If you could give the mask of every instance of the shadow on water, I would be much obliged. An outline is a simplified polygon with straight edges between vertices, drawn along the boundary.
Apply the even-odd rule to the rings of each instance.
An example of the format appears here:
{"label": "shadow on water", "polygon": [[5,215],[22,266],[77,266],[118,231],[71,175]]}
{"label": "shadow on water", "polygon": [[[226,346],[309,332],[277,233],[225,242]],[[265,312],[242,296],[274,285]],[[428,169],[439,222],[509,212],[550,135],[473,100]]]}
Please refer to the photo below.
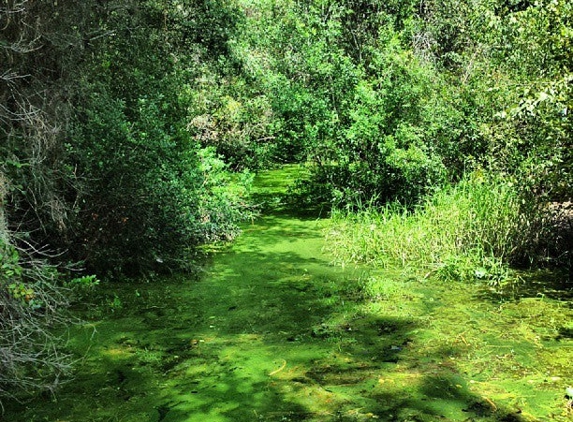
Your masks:
{"label": "shadow on water", "polygon": [[522,283],[516,286],[515,297],[519,299],[521,298],[542,297],[568,302],[570,305],[573,304],[573,283],[571,279],[571,275],[568,271],[556,269],[552,270],[540,270],[525,272],[521,274],[522,279]]}
{"label": "shadow on water", "polygon": [[571,314],[563,309],[573,310],[573,284],[568,270],[558,269],[540,269],[532,271],[523,271],[519,273],[520,280],[515,284],[501,291],[484,288],[475,296],[479,299],[493,303],[506,303],[505,307],[515,307],[514,316],[522,317],[519,312],[520,308],[537,309],[536,324],[551,327],[550,332],[540,338],[544,339],[560,341],[573,340],[573,325],[568,315]]}
{"label": "shadow on water", "polygon": [[[55,398],[45,397],[23,404],[8,403],[4,417],[8,421],[137,421],[148,422],[226,421],[349,421],[520,420],[514,410],[506,411],[473,393],[452,359],[466,352],[465,344],[453,344],[447,349],[431,347],[433,339],[424,334],[438,305],[425,303],[435,292],[429,288],[425,298],[406,294],[404,301],[418,302],[431,316],[417,314],[405,305],[400,314],[382,312],[368,300],[363,288],[371,270],[364,268],[337,268],[330,265],[328,256],[323,253],[322,230],[327,222],[303,214],[295,217],[282,209],[244,227],[244,233],[230,249],[217,254],[198,280],[180,276],[149,283],[135,283],[103,286],[99,294],[100,306],[83,312],[86,323],[70,330],[69,348],[80,357],[75,376]],[[402,305],[387,297],[385,307],[400,310]],[[276,173],[265,182],[272,186],[272,178],[289,179]]]}
{"label": "shadow on water", "polygon": [[480,293],[480,297],[485,300],[496,302],[507,300],[518,300],[532,298],[544,298],[561,301],[573,306],[573,282],[570,271],[566,269],[554,268],[545,268],[547,269],[527,270],[516,270],[516,278],[514,283],[500,289],[490,289],[484,288]]}

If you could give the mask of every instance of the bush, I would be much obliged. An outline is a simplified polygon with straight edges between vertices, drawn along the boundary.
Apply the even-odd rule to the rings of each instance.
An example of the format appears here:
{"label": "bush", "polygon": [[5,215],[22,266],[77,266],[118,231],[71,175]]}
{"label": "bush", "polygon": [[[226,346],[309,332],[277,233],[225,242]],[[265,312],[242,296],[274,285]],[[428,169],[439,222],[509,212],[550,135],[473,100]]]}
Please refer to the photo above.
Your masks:
{"label": "bush", "polygon": [[339,260],[345,262],[365,262],[383,266],[394,265],[457,280],[486,280],[493,284],[499,284],[509,278],[509,265],[527,263],[535,258],[536,247],[530,242],[543,227],[543,217],[538,208],[522,198],[513,184],[501,178],[489,177],[476,173],[455,186],[446,188],[431,196],[412,211],[400,205],[393,204],[381,209],[370,207],[356,213],[334,212],[333,217],[333,226],[329,231],[327,239],[328,246]]}
{"label": "bush", "polygon": [[227,187],[230,181],[226,165],[209,149],[200,149],[183,128],[176,98],[169,101],[162,96],[140,99],[137,110],[127,109],[123,102],[107,97],[105,91],[99,96],[93,96],[79,116],[73,150],[78,173],[87,182],[80,193],[76,245],[74,259],[86,262],[89,270],[98,274],[125,273],[131,275],[164,269],[191,268],[192,264],[187,256],[192,248],[203,243],[223,239],[232,239],[237,232],[237,223],[249,213],[244,192]]}
{"label": "bush", "polygon": [[[203,242],[232,237],[237,233],[237,222],[247,213],[243,196],[225,191],[228,170],[212,152],[206,152],[190,132],[189,122],[196,95],[194,80],[203,70],[214,71],[205,63],[217,63],[217,55],[228,54],[226,43],[238,18],[233,7],[218,1],[207,1],[179,6],[166,1],[127,2],[121,7],[102,6],[101,14],[106,28],[116,35],[98,37],[90,46],[90,52],[80,64],[70,101],[75,105],[67,124],[68,134],[61,166],[72,170],[77,182],[69,199],[74,205],[74,211],[68,214],[71,228],[59,246],[70,251],[70,259],[84,262],[88,270],[100,275],[125,273],[135,275],[151,271],[193,268],[189,252]],[[195,25],[189,25],[191,15]]]}
{"label": "bush", "polygon": [[67,322],[62,316],[62,311],[67,304],[63,289],[57,286],[56,280],[58,276],[54,268],[35,259],[31,263],[26,259],[12,246],[0,238],[0,400],[4,397],[12,397],[21,392],[28,393],[38,390],[53,392],[58,385],[61,376],[69,371],[71,359],[60,350],[62,341],[52,334],[54,328]]}

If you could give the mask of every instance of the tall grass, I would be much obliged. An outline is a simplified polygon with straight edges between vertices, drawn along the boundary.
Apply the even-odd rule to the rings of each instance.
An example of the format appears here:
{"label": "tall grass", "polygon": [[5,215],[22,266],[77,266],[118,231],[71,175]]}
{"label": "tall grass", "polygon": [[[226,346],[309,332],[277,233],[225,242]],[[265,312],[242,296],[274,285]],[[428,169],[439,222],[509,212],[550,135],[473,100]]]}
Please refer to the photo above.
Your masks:
{"label": "tall grass", "polygon": [[338,211],[333,212],[332,225],[327,234],[327,246],[340,263],[363,262],[383,266],[396,266],[423,271],[426,276],[433,275],[459,280],[486,280],[493,284],[501,284],[509,279],[509,265],[527,258],[532,231],[538,226],[535,208],[522,198],[514,186],[500,178],[489,178],[482,175],[472,175],[455,186],[442,189],[412,210],[393,203],[381,209],[363,207],[361,211],[353,213]]}

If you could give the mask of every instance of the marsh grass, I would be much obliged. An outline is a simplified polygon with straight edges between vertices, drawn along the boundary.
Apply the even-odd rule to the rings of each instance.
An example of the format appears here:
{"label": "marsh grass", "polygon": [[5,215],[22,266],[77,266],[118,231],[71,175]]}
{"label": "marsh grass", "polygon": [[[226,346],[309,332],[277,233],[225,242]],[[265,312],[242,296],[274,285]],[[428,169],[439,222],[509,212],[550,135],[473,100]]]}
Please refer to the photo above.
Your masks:
{"label": "marsh grass", "polygon": [[529,241],[532,230],[539,230],[540,218],[534,206],[520,196],[517,189],[509,182],[499,178],[492,179],[480,174],[475,174],[455,186],[442,189],[412,210],[395,203],[382,208],[363,207],[357,212],[334,211],[332,215],[332,225],[327,234],[327,247],[340,263],[368,263],[386,268],[396,266],[422,273],[427,277],[434,275],[444,279],[464,281],[482,280],[494,285],[503,285],[514,278],[509,265],[524,262],[531,258]]}
{"label": "marsh grass", "polygon": [[[329,264],[330,256],[324,254],[321,232],[329,224],[327,220],[289,215],[290,207],[243,226],[243,235],[227,248],[219,250],[197,279],[185,274],[165,276],[153,283],[143,279],[125,283],[94,286],[90,303],[99,303],[98,307],[75,308],[86,322],[69,328],[69,351],[82,359],[71,382],[56,397],[39,397],[25,404],[10,401],[0,419],[15,422],[64,421],[211,421],[439,421],[571,421],[570,405],[564,394],[573,379],[573,310],[569,304],[573,294],[560,275],[547,272],[524,272],[525,283],[517,285],[513,299],[504,298],[475,283],[452,283],[444,278],[427,283],[404,274],[404,265],[382,269],[362,265],[342,270]],[[275,170],[258,179],[272,189],[289,175]],[[260,198],[271,198],[281,192],[277,189],[266,196],[262,189]],[[110,306],[116,298],[121,307]]]}

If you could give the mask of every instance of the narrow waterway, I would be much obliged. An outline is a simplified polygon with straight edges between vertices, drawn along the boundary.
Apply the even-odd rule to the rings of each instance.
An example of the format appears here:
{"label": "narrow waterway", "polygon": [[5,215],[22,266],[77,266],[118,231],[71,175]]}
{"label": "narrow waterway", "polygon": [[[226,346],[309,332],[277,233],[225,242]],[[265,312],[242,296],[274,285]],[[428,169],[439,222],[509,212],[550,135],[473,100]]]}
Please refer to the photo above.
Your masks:
{"label": "narrow waterway", "polygon": [[[98,305],[82,312],[83,323],[70,329],[68,348],[78,357],[74,376],[55,396],[45,395],[23,403],[7,403],[3,420],[16,422],[55,421],[67,422],[112,421],[154,422],[317,421],[387,421],[566,420],[569,416],[563,394],[572,355],[570,337],[557,338],[558,328],[570,321],[571,309],[529,298],[501,305],[481,296],[478,289],[409,279],[396,271],[374,272],[366,268],[339,268],[324,251],[324,229],[329,222],[318,215],[281,207],[280,196],[296,171],[287,168],[259,176],[256,188],[272,210],[244,226],[243,234],[229,248],[215,252],[199,277],[175,276],[150,282],[106,284],[93,296]],[[554,327],[544,326],[549,317]]]}
{"label": "narrow waterway", "polygon": [[[365,343],[348,334],[355,314],[354,303],[365,270],[345,270],[331,265],[329,257],[323,253],[325,220],[317,216],[281,209],[280,197],[297,170],[287,168],[258,177],[257,188],[270,213],[243,226],[242,234],[230,248],[215,253],[198,278],[180,276],[138,283],[104,285],[98,305],[85,315],[86,322],[70,330],[69,347],[78,357],[75,376],[54,397],[46,396],[22,405],[20,411],[13,403],[8,405],[4,417],[11,421],[238,421],[264,420],[326,420],[348,412],[361,413],[368,400],[360,395],[350,399],[363,381],[369,391],[375,382],[367,374],[385,364],[376,357],[391,344],[380,344],[377,334]],[[388,360],[395,360],[389,352]]]}

